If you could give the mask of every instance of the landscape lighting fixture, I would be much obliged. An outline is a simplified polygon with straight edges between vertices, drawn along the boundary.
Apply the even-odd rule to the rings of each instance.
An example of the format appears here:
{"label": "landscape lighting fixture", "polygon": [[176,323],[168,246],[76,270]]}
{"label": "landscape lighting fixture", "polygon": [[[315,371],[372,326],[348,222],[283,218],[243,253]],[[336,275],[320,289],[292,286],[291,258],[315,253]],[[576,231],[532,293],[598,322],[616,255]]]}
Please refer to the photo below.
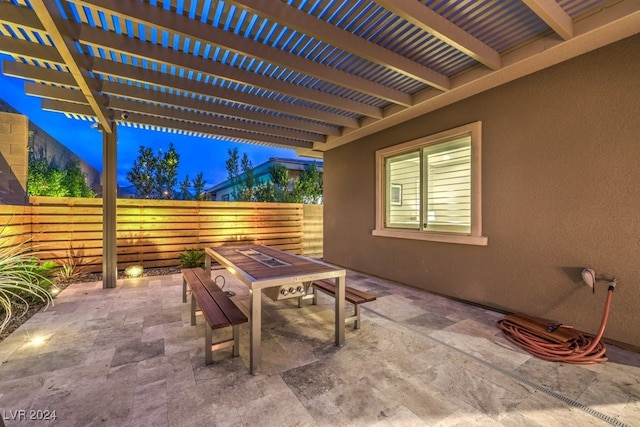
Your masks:
{"label": "landscape lighting fixture", "polygon": [[137,278],[142,276],[144,271],[142,266],[140,265],[131,265],[124,270],[124,273],[127,278]]}

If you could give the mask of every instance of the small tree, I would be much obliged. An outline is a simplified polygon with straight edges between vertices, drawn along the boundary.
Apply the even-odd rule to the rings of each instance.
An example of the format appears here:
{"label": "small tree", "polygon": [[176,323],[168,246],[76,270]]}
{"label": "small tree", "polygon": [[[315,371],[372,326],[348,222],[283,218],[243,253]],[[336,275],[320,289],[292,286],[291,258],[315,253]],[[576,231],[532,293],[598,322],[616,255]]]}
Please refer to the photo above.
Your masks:
{"label": "small tree", "polygon": [[225,163],[228,174],[228,178],[233,187],[232,196],[236,201],[250,201],[255,200],[255,194],[256,188],[260,186],[260,182],[256,181],[253,170],[253,164],[245,152],[240,160],[237,148],[228,151],[229,157]]}
{"label": "small tree", "polygon": [[198,200],[205,200],[208,198],[208,194],[204,192],[204,187],[206,186],[206,182],[203,178],[203,174],[204,173],[200,172],[193,181],[192,186],[193,184],[195,199]]}
{"label": "small tree", "polygon": [[292,196],[289,188],[291,181],[288,169],[283,165],[277,164],[270,167],[269,171],[270,175],[270,181],[266,183],[262,183],[256,188],[255,197],[257,201],[272,202],[292,202]]}
{"label": "small tree", "polygon": [[134,162],[132,169],[127,174],[127,180],[134,186],[137,198],[154,198],[155,190],[155,179],[157,167],[157,160],[151,148],[140,146],[138,158]]}
{"label": "small tree", "polygon": [[136,190],[136,196],[140,198],[165,199],[171,199],[177,185],[177,171],[179,163],[179,155],[176,151],[173,144],[170,142],[168,151],[163,154],[162,149],[158,150],[158,154],[155,156],[151,148],[140,146],[139,151],[139,156],[134,162],[132,169],[127,173],[127,178],[133,185]]}
{"label": "small tree", "polygon": [[293,188],[293,198],[295,202],[310,204],[322,204],[323,184],[320,172],[315,164],[309,164],[301,173],[298,178],[294,183]]}
{"label": "small tree", "polygon": [[187,173],[184,180],[180,183],[179,188],[180,186],[180,198],[183,200],[188,200],[192,197],[189,191],[191,184],[189,180],[189,176]]}
{"label": "small tree", "polygon": [[[160,193],[158,198],[162,198],[169,199],[173,198],[173,191],[177,184],[177,170],[179,162],[179,155],[176,151],[173,144],[169,143],[169,150],[159,158],[157,180],[159,187]],[[159,154],[162,154],[161,149]]]}
{"label": "small tree", "polygon": [[[185,179],[179,184],[180,190],[180,196],[182,200],[206,200],[208,195],[204,193],[204,189],[206,182],[203,178],[203,174],[201,171],[192,182],[189,179],[189,175],[186,175]],[[194,190],[193,195],[190,191],[192,186]]]}

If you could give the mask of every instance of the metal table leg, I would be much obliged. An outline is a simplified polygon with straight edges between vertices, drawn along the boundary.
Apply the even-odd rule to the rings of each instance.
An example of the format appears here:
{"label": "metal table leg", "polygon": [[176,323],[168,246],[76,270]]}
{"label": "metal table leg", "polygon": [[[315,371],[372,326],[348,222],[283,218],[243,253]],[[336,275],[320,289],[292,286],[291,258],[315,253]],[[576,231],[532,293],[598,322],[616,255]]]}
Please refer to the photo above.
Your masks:
{"label": "metal table leg", "polygon": [[345,276],[335,277],[335,281],[337,292],[335,296],[335,342],[337,346],[342,346],[345,342],[345,294],[346,280]]}
{"label": "metal table leg", "polygon": [[250,290],[250,317],[249,321],[250,325],[250,373],[256,375],[259,369],[261,358],[261,297],[262,293],[261,289],[253,290]]}
{"label": "metal table leg", "polygon": [[211,276],[211,268],[212,260],[211,256],[207,253],[205,253],[205,271],[207,275],[207,276]]}

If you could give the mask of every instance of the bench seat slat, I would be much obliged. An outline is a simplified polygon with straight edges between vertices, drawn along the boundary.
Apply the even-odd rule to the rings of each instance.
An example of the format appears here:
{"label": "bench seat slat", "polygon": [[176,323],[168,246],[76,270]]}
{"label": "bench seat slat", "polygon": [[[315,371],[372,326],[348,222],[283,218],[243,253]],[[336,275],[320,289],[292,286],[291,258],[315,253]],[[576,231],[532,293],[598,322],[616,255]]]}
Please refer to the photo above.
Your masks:
{"label": "bench seat slat", "polygon": [[[354,315],[345,318],[345,323],[354,322],[354,329],[360,329],[360,305],[366,302],[377,300],[377,296],[373,294],[346,286],[345,287],[345,300],[354,305]],[[316,304],[317,300],[317,291],[321,291],[327,293],[335,298],[336,294],[336,288],[335,281],[326,279],[313,281],[312,285],[314,289],[313,296],[313,304]],[[299,306],[301,306],[302,300],[308,297],[300,297],[299,302]]]}
{"label": "bench seat slat", "polygon": [[[211,298],[205,298],[208,300],[213,300],[218,307],[215,311],[220,312],[225,319],[226,323],[224,326],[217,326],[220,327],[238,325],[248,321],[247,317],[229,298],[202,269],[195,269],[194,274],[209,294]],[[212,324],[211,328],[215,328]]]}
{"label": "bench seat slat", "polygon": [[[376,296],[372,294],[352,288],[346,286],[345,293],[345,299],[353,304],[360,304],[371,301],[376,300]],[[334,295],[336,294],[336,290],[335,283],[329,280],[318,280],[313,282],[313,285]]]}
{"label": "bench seat slat", "polygon": [[238,308],[216,284],[212,281],[211,285],[215,286],[215,289],[210,289],[210,286],[206,286],[212,298],[220,308],[225,315],[229,324],[232,325],[236,325],[244,323],[248,321],[248,317]]}
{"label": "bench seat slat", "polygon": [[[186,302],[187,284],[191,291],[191,324],[196,326],[196,313],[198,306],[206,321],[205,334],[205,363],[209,364],[213,362],[212,352],[223,348],[232,347],[232,355],[235,357],[239,355],[240,338],[239,325],[248,321],[247,317],[235,304],[217,285],[205,271],[200,268],[182,269],[183,281],[183,302]],[[217,341],[213,343],[213,329],[232,327],[232,338]]]}
{"label": "bench seat slat", "polygon": [[209,293],[201,283],[197,282],[191,282],[191,290],[193,295],[196,299],[201,310],[204,316],[212,329],[217,329],[229,326],[231,326],[229,321],[214,300],[210,297]]}

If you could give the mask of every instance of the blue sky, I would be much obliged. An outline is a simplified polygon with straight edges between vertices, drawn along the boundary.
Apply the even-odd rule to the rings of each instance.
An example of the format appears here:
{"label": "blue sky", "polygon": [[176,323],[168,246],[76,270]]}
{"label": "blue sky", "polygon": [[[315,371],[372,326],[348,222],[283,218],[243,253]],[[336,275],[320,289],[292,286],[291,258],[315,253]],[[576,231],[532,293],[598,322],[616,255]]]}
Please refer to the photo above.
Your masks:
{"label": "blue sky", "polygon": [[[225,162],[228,157],[227,150],[237,147],[240,154],[246,152],[255,166],[267,161],[271,157],[297,158],[293,149],[281,149],[249,144],[240,144],[217,140],[178,135],[161,132],[136,129],[120,126],[118,130],[118,185],[129,186],[126,176],[138,155],[140,146],[151,147],[156,153],[158,149],[167,150],[171,141],[180,157],[178,182],[188,175],[192,180],[199,172],[203,172],[207,188],[227,179]],[[5,76],[0,71],[0,98],[24,115],[98,170],[102,170],[102,137],[100,131],[91,127],[91,122],[66,118],[62,113],[42,111],[40,98],[24,95],[24,80]],[[0,61],[9,57],[0,55]]]}

